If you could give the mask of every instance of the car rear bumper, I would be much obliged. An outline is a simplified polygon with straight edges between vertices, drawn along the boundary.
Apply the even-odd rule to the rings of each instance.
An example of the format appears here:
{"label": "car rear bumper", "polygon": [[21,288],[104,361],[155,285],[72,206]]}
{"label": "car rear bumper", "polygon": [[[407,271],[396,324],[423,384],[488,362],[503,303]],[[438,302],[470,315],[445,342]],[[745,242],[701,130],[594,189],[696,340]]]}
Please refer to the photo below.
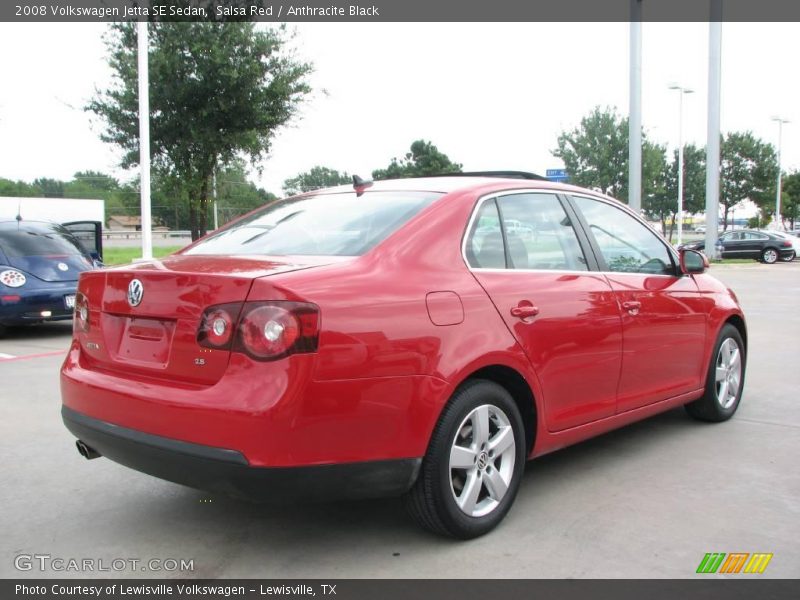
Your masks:
{"label": "car rear bumper", "polygon": [[[70,295],[74,296],[76,292],[74,286],[70,289],[62,289],[51,291],[38,291],[34,293],[24,295],[20,294],[20,299],[16,301],[10,301],[0,298],[0,323],[7,324],[21,324],[34,322],[71,319],[73,315],[73,308],[67,308],[65,297]],[[6,295],[12,296],[17,295],[10,292]]]}
{"label": "car rear bumper", "polygon": [[203,490],[263,501],[300,499],[323,500],[379,497],[399,495],[409,490],[416,479],[421,462],[419,458],[400,459],[295,467],[252,467],[240,451],[196,444],[145,433],[106,422],[62,406],[62,418],[66,427],[82,442],[103,456],[128,467],[166,480]]}

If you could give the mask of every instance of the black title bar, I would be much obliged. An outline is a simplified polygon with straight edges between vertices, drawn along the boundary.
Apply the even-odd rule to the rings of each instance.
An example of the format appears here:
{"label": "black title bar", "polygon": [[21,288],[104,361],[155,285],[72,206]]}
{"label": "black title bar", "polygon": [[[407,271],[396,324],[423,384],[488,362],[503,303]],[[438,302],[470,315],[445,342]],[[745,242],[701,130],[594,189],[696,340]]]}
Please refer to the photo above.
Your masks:
{"label": "black title bar", "polygon": [[0,4],[0,22],[112,22],[141,20],[162,21],[220,21],[243,20],[274,22],[314,21],[319,22],[548,22],[628,22],[637,3],[643,21],[662,22],[703,22],[711,20],[712,4],[722,4],[722,21],[741,22],[775,22],[800,21],[800,3],[796,0],[375,0],[369,1],[303,0],[297,2],[265,0],[4,0]]}

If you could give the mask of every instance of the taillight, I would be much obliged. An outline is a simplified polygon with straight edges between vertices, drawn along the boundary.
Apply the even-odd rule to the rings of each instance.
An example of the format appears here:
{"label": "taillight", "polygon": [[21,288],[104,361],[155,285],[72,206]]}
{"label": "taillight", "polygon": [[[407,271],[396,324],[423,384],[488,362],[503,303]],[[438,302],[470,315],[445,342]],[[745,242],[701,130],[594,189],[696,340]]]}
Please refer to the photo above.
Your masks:
{"label": "taillight", "polygon": [[319,331],[319,310],[317,306],[308,303],[281,301],[258,302],[234,303],[209,307],[204,313],[197,335],[197,341],[201,346],[216,349],[228,349],[246,354],[252,358],[264,361],[275,360],[293,354],[317,351]]}
{"label": "taillight", "polygon": [[792,242],[789,240],[784,240],[782,244],[783,247],[792,247]]}
{"label": "taillight", "polygon": [[86,333],[90,329],[89,320],[90,314],[88,300],[86,296],[80,292],[76,294],[74,309],[73,326],[73,331],[78,332],[78,331]]}
{"label": "taillight", "polygon": [[206,310],[203,316],[197,336],[198,343],[202,346],[217,349],[229,349],[234,336],[235,326],[242,306],[240,302],[214,306]]}
{"label": "taillight", "polygon": [[297,353],[315,352],[317,350],[319,331],[319,308],[312,304],[295,302],[254,302],[246,303],[240,319],[234,350],[243,352],[258,360],[273,360]]}

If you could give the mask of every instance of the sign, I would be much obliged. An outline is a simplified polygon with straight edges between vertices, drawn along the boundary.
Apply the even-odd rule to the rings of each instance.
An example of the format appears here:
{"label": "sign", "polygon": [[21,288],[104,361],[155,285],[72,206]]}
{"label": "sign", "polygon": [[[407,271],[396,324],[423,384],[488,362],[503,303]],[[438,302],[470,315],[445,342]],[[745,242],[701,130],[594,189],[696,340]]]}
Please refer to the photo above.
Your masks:
{"label": "sign", "polygon": [[568,181],[569,177],[566,169],[546,169],[546,175],[547,179],[556,182],[564,182]]}

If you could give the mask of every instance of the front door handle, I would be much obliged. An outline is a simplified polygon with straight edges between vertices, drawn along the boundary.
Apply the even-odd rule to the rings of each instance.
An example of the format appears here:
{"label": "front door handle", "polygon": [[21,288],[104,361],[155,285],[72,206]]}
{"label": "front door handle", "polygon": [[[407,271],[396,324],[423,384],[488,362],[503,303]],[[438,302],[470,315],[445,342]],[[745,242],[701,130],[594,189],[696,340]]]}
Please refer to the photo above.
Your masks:
{"label": "front door handle", "polygon": [[632,315],[637,315],[641,308],[641,302],[637,301],[623,301],[622,304],[622,308],[627,311]]}
{"label": "front door handle", "polygon": [[533,317],[539,314],[539,308],[528,303],[525,304],[521,303],[517,306],[512,308],[510,312],[512,316],[522,319]]}

